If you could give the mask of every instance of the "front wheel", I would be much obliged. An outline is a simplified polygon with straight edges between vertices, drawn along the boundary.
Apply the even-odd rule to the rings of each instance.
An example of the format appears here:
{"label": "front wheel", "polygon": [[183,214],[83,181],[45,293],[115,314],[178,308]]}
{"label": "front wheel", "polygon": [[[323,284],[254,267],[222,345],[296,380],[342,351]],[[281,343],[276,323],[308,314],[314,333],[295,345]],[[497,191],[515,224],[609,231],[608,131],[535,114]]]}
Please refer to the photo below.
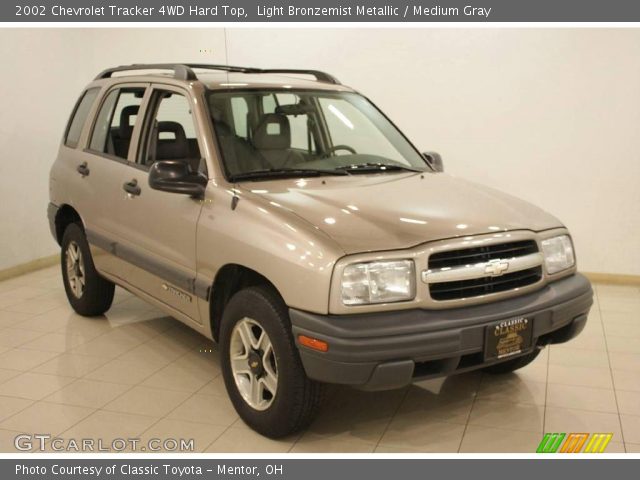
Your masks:
{"label": "front wheel", "polygon": [[68,300],[74,310],[79,314],[85,316],[94,316],[101,315],[109,309],[114,297],[115,285],[99,275],[95,268],[87,240],[83,229],[77,224],[71,224],[65,230],[61,244],[61,264],[64,286]]}
{"label": "front wheel", "polygon": [[306,375],[291,333],[291,327],[286,306],[277,294],[269,287],[260,286],[247,288],[235,294],[226,306],[222,321],[220,334],[222,371],[227,391],[236,410],[244,422],[259,433],[272,438],[279,438],[301,430],[311,422],[319,409],[324,394],[324,385],[309,379]]}

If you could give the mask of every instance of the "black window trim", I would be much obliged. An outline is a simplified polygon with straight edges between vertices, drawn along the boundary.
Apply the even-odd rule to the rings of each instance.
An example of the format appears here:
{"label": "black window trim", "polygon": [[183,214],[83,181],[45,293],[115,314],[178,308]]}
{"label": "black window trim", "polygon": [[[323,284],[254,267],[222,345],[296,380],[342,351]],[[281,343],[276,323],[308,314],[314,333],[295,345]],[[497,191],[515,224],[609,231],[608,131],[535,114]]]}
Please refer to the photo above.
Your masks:
{"label": "black window trim", "polygon": [[[69,148],[77,149],[83,132],[91,113],[91,108],[93,108],[96,101],[99,97],[99,93],[102,87],[94,86],[85,89],[76,102],[69,118],[64,132],[63,141],[63,145]],[[96,95],[87,114],[87,118],[84,119],[80,134],[76,142],[69,142],[68,137],[70,130],[79,108],[82,102],[88,93],[95,90],[97,90]]]}

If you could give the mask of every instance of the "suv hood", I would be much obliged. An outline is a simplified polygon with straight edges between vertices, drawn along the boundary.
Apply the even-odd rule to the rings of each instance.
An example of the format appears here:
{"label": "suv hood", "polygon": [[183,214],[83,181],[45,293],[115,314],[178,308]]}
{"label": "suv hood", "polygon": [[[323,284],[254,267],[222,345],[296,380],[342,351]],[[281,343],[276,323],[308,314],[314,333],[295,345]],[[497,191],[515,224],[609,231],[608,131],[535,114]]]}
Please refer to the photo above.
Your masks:
{"label": "suv hood", "polygon": [[283,179],[260,182],[242,183],[240,187],[244,192],[259,196],[274,206],[284,208],[309,222],[332,238],[347,254],[409,248],[425,242],[463,236],[511,230],[529,230],[538,231],[563,226],[555,217],[524,201],[493,189],[440,173],[434,174],[426,172],[421,174],[403,172],[395,173],[297,179]]}

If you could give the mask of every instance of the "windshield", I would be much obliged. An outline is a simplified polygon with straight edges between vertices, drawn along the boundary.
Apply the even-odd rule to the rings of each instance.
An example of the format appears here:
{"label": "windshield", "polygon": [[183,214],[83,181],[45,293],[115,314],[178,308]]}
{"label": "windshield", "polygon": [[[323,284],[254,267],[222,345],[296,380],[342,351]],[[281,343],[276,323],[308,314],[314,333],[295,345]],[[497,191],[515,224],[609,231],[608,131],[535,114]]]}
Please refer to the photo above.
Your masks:
{"label": "windshield", "polygon": [[350,92],[248,90],[228,92],[209,92],[208,103],[227,174],[232,180],[270,178],[277,176],[325,175],[365,173],[386,173],[405,170],[424,171],[429,169],[422,157],[393,125],[364,97]]}

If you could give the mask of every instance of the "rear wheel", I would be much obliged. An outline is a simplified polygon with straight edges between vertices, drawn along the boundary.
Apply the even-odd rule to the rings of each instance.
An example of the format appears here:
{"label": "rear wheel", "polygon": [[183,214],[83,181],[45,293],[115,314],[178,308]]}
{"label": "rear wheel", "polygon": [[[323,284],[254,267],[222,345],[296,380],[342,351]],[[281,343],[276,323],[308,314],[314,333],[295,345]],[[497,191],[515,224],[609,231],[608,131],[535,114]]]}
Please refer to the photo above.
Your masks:
{"label": "rear wheel", "polygon": [[324,393],[324,385],[309,379],[306,375],[291,334],[291,327],[286,306],[278,295],[268,287],[259,286],[245,289],[235,294],[226,307],[222,320],[220,336],[222,369],[227,391],[236,410],[245,423],[258,432],[272,438],[282,437],[300,430],[312,421],[320,407]]}
{"label": "rear wheel", "polygon": [[528,365],[536,359],[540,352],[539,348],[530,353],[520,356],[516,358],[492,365],[484,368],[483,371],[492,374],[504,374],[512,372]]}
{"label": "rear wheel", "polygon": [[61,264],[64,286],[68,300],[72,307],[78,314],[86,316],[94,316],[101,315],[109,309],[114,298],[115,285],[98,274],[95,268],[87,240],[83,230],[79,225],[74,223],[69,225],[64,232],[61,248]]}

